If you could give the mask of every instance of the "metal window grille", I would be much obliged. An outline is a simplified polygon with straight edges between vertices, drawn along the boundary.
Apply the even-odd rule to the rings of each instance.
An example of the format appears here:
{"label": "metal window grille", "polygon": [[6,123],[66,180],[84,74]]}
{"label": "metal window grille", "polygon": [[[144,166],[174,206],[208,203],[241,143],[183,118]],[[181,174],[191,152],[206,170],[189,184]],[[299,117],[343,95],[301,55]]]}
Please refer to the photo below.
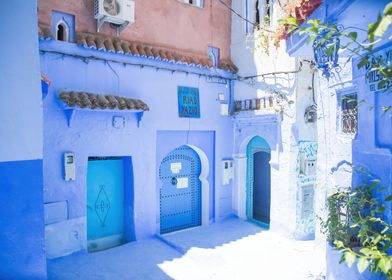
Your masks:
{"label": "metal window grille", "polygon": [[357,99],[357,95],[348,95],[343,98],[341,105],[341,115],[342,129],[342,133],[349,134],[354,134],[357,132],[358,128],[358,120]]}

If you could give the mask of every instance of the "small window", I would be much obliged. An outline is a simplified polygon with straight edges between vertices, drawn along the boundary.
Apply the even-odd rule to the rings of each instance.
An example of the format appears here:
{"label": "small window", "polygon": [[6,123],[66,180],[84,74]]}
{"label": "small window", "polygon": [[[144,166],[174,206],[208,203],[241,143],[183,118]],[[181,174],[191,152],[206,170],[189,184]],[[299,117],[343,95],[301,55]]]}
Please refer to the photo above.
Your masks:
{"label": "small window", "polygon": [[60,41],[64,41],[68,42],[69,40],[69,29],[66,23],[62,22],[60,22],[57,24],[56,33],[56,40]]}
{"label": "small window", "polygon": [[357,132],[358,128],[358,111],[357,94],[349,94],[347,95],[343,95],[341,98],[341,129],[342,133],[347,134],[354,134]]}
{"label": "small window", "polygon": [[212,66],[215,67],[219,67],[219,62],[220,58],[219,53],[219,48],[212,47],[208,47],[208,55],[209,59],[212,63]]}
{"label": "small window", "polygon": [[266,25],[270,25],[271,23],[271,2],[270,0],[266,0],[265,2],[264,11],[264,16],[263,20]]}
{"label": "small window", "polygon": [[66,13],[54,11],[52,11],[52,34],[54,38],[55,39],[59,41],[70,42],[74,42],[75,36],[75,20],[74,16]]}
{"label": "small window", "polygon": [[203,8],[204,6],[204,0],[177,0],[184,3],[189,4],[193,6],[200,7],[198,8]]}
{"label": "small window", "polygon": [[245,2],[247,3],[246,7],[246,18],[247,16],[246,31],[248,33],[252,33],[254,29],[258,29],[263,26],[270,26],[271,22],[271,0],[250,0]]}

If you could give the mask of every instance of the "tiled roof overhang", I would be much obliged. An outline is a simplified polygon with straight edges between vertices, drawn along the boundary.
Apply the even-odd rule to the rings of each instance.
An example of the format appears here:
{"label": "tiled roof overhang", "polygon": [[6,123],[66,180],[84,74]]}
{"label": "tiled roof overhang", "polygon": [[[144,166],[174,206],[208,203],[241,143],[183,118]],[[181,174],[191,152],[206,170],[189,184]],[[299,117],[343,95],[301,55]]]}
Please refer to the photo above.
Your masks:
{"label": "tiled roof overhang", "polygon": [[93,109],[97,109],[124,110],[132,110],[149,111],[148,105],[141,100],[113,95],[101,95],[85,92],[66,91],[62,91],[59,96],[60,100],[69,108]]}
{"label": "tiled roof overhang", "polygon": [[[175,50],[155,47],[140,43],[123,40],[117,38],[98,34],[82,33],[76,33],[76,44],[81,47],[91,49],[112,53],[135,56],[138,57],[144,57],[156,60],[160,60],[166,62],[179,63],[192,66],[207,68],[213,68],[212,62],[206,57],[198,57],[194,55],[181,53]],[[219,60],[219,69],[220,69],[234,73],[238,72],[238,68],[229,60]],[[51,29],[48,26],[40,24],[39,27],[39,36],[44,39],[52,39]]]}

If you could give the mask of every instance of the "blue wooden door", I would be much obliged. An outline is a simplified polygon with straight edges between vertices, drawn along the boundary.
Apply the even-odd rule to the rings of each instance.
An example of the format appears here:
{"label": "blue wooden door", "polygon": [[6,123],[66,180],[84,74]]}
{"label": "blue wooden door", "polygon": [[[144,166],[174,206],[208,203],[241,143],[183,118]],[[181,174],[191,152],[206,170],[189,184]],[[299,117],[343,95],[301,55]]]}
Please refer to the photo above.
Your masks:
{"label": "blue wooden door", "polygon": [[159,175],[161,183],[160,194],[160,231],[162,234],[178,230],[201,225],[201,183],[199,179],[201,168],[200,158],[194,150],[187,146],[181,146],[173,151],[165,157],[161,163],[159,171]]}
{"label": "blue wooden door", "polygon": [[270,221],[270,202],[271,194],[270,185],[271,175],[269,162],[270,160],[270,153],[262,151],[260,152],[256,152],[253,156],[253,169],[253,179],[254,177],[253,186],[253,219],[254,219],[263,223],[269,225]]}
{"label": "blue wooden door", "polygon": [[124,167],[122,158],[90,158],[88,162],[87,183],[87,229],[88,251],[96,251],[106,249],[123,243],[124,237]]}

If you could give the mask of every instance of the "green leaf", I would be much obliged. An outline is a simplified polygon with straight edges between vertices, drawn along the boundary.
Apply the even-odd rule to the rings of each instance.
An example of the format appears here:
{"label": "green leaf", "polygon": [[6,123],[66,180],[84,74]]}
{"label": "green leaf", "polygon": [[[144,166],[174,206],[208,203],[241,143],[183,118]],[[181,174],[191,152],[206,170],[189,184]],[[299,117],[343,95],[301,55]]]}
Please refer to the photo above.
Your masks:
{"label": "green leaf", "polygon": [[390,195],[386,197],[385,200],[386,201],[391,201],[392,199],[392,195]]}
{"label": "green leaf", "polygon": [[389,26],[392,22],[392,15],[387,15],[382,18],[374,32],[374,36],[378,37],[382,37],[383,35],[389,27]]}
{"label": "green leaf", "polygon": [[377,268],[384,272],[386,275],[392,268],[390,260],[384,257],[380,259],[377,265]]}
{"label": "green leaf", "polygon": [[288,17],[290,18],[285,18],[279,19],[279,23],[282,24],[286,24],[291,25],[298,26],[298,24],[297,19],[293,17]]}
{"label": "green leaf", "polygon": [[344,246],[343,242],[341,241],[335,240],[334,243],[335,244],[337,248],[343,248]]}
{"label": "green leaf", "polygon": [[392,106],[383,106],[382,109],[384,114],[391,110],[392,110]]}
{"label": "green leaf", "polygon": [[357,267],[359,272],[362,273],[366,270],[370,263],[369,262],[366,258],[362,257],[358,259]]}
{"label": "green leaf", "polygon": [[358,68],[359,69],[360,69],[368,63],[369,61],[368,57],[363,58],[360,62],[359,62],[357,66]]}
{"label": "green leaf", "polygon": [[354,41],[356,41],[358,35],[357,32],[350,32],[347,36],[353,40]]}
{"label": "green leaf", "polygon": [[385,14],[383,15],[392,15],[392,2],[388,3],[384,9],[383,13]]}
{"label": "green leaf", "polygon": [[371,249],[364,247],[366,248],[362,248],[360,251],[360,253],[361,253],[367,256],[371,255],[373,252]]}
{"label": "green leaf", "polygon": [[328,57],[331,57],[334,50],[334,46],[330,46],[330,48],[329,46],[326,53]]}
{"label": "green leaf", "polygon": [[344,258],[348,266],[351,268],[354,263],[356,259],[356,255],[352,252],[350,251],[348,251],[344,253]]}
{"label": "green leaf", "polygon": [[314,39],[315,41],[316,36],[312,35],[311,37],[310,35],[306,43],[309,44],[313,43]]}

